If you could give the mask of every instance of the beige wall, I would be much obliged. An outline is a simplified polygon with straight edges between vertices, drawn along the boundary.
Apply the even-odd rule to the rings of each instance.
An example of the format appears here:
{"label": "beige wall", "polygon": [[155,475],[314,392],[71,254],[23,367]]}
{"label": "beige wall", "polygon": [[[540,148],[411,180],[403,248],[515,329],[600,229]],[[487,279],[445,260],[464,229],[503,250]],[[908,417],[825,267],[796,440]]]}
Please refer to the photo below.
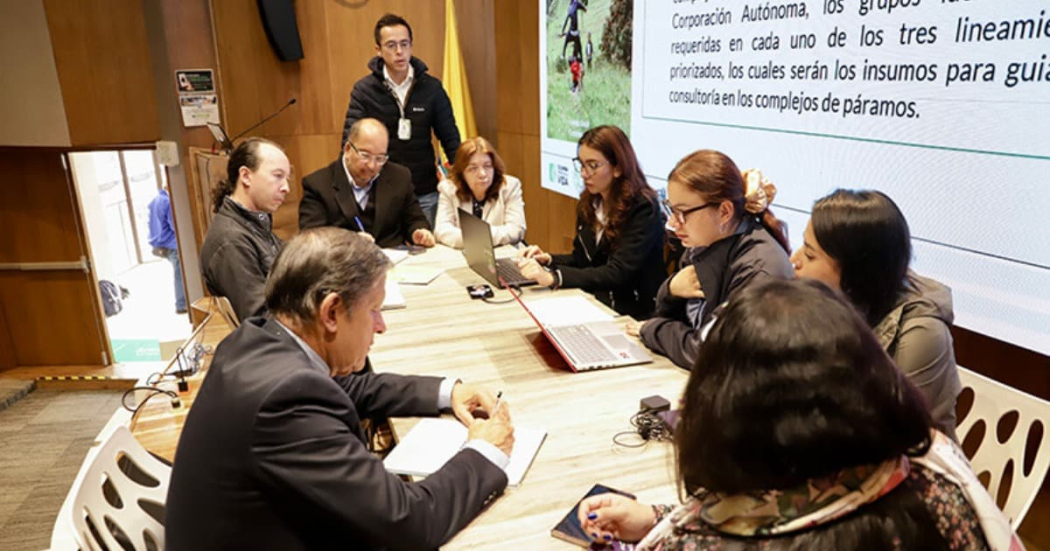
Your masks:
{"label": "beige wall", "polygon": [[0,0],[0,88],[0,145],[29,146],[68,146],[71,142],[51,40],[42,0]]}

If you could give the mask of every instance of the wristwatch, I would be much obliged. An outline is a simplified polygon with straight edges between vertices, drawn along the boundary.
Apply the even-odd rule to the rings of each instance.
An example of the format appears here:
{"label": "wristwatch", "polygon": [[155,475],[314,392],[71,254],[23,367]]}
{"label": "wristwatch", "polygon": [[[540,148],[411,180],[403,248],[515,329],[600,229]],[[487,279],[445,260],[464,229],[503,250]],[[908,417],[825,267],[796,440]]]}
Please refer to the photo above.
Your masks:
{"label": "wristwatch", "polygon": [[550,289],[555,290],[559,289],[562,285],[562,275],[559,269],[553,269],[547,266],[543,266],[544,270],[551,274],[553,278],[552,282],[549,286]]}

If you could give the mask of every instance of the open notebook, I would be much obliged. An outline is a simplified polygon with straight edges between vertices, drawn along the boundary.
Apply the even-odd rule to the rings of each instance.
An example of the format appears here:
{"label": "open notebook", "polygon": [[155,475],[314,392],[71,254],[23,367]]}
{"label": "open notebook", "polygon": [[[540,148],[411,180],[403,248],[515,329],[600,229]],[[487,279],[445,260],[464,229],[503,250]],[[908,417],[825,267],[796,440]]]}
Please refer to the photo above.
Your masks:
{"label": "open notebook", "polygon": [[[456,419],[424,418],[399,442],[385,459],[384,464],[387,471],[397,474],[415,476],[426,476],[438,470],[460,450],[467,440],[468,434],[467,428]],[[506,471],[509,486],[516,487],[520,484],[546,437],[545,429],[515,426],[513,451]]]}

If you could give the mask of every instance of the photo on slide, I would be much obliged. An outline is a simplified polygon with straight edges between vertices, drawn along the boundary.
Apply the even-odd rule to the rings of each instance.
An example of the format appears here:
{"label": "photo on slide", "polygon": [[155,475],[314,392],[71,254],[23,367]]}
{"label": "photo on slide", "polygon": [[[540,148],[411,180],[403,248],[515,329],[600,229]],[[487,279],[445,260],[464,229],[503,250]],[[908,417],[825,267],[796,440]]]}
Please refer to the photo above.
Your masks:
{"label": "photo on slide", "polygon": [[546,0],[547,138],[575,143],[583,132],[592,127],[604,124],[617,125],[630,135],[631,99],[631,67],[633,0]]}

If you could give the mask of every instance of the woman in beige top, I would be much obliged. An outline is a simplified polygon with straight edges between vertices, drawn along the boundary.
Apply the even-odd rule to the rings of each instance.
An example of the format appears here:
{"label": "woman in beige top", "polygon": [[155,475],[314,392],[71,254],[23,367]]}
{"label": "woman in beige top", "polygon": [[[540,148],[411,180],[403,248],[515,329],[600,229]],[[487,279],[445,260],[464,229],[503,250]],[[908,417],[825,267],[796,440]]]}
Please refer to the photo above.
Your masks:
{"label": "woman in beige top", "polygon": [[459,216],[460,209],[471,213],[487,222],[491,228],[493,246],[515,244],[523,240],[526,228],[521,183],[517,178],[505,174],[504,163],[492,145],[481,136],[464,141],[460,146],[448,179],[438,183],[439,199],[434,232],[438,242],[454,248],[462,248],[463,242]]}

